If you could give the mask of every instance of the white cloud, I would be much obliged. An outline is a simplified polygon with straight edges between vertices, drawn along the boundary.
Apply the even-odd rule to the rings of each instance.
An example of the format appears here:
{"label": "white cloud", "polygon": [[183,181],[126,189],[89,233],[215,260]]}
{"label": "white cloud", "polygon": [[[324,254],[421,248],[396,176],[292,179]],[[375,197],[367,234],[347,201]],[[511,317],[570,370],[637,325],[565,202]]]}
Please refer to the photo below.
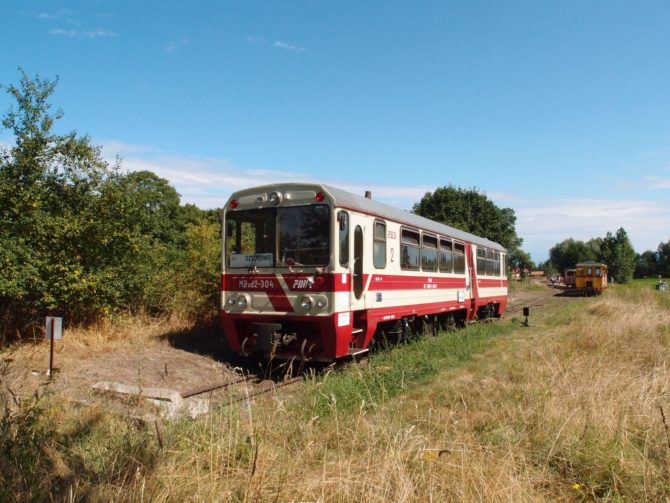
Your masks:
{"label": "white cloud", "polygon": [[296,52],[303,52],[307,49],[294,45],[289,44],[278,40],[274,42],[274,47],[279,49],[291,51]]}
{"label": "white cloud", "polygon": [[171,40],[167,43],[166,43],[164,47],[164,51],[171,54],[180,50],[187,46],[191,44],[190,38],[184,37],[178,40]]}
{"label": "white cloud", "polygon": [[50,35],[61,36],[65,36],[71,38],[90,39],[101,38],[118,37],[118,34],[109,30],[98,28],[85,31],[81,31],[73,29],[54,28],[49,31]]}
{"label": "white cloud", "polygon": [[66,9],[61,9],[56,12],[49,12],[45,11],[37,13],[36,16],[39,19],[51,20],[56,19],[64,19],[70,22],[73,22],[73,18],[77,17],[78,13],[74,11]]}
{"label": "white cloud", "polygon": [[[373,183],[356,183],[338,180],[326,180],[322,178],[295,172],[274,170],[241,168],[226,159],[190,157],[164,154],[154,147],[129,144],[115,140],[103,140],[103,155],[111,164],[117,155],[122,158],[122,169],[130,171],[149,170],[170,181],[182,196],[182,200],[206,208],[222,206],[231,192],[256,185],[294,181],[301,182],[320,182],[363,195],[365,190],[370,190],[375,198],[391,203],[407,210],[428,191],[432,191],[435,187],[425,186],[397,186]],[[216,200],[212,199],[212,194],[216,194]]]}
{"label": "white cloud", "polygon": [[87,31],[83,35],[83,36],[90,39],[97,38],[118,37],[118,34],[109,30],[99,28]]}
{"label": "white cloud", "polygon": [[71,29],[67,30],[69,29],[53,28],[55,29],[51,29],[49,33],[52,35],[61,36],[65,36],[71,38],[78,36],[78,34],[77,30]]}
{"label": "white cloud", "polygon": [[[536,262],[546,260],[550,247],[567,238],[583,240],[600,237],[621,227],[625,228],[637,253],[656,248],[659,242],[670,240],[670,203],[637,199],[622,200],[608,199],[591,199],[529,198],[525,195],[493,192],[485,194],[501,207],[512,207],[517,217],[517,234],[524,239],[523,248],[530,253]],[[183,203],[191,203],[203,208],[222,207],[232,192],[257,185],[292,181],[301,182],[320,182],[362,195],[365,190],[371,190],[373,198],[407,211],[427,192],[435,191],[434,185],[398,185],[371,183],[364,180],[353,181],[321,178],[297,172],[242,168],[225,159],[168,155],[153,147],[131,145],[108,139],[104,144],[104,154],[109,160],[120,154],[123,158],[122,168],[129,171],[149,170],[170,181],[181,195]]]}
{"label": "white cloud", "polygon": [[97,142],[103,146],[103,151],[112,155],[112,157],[117,155],[122,156],[125,154],[136,153],[155,153],[159,152],[159,149],[155,147],[149,146],[130,144],[114,140],[108,140],[102,139]]}
{"label": "white cloud", "polygon": [[670,189],[670,178],[665,177],[653,176],[648,176],[644,178],[645,184],[647,188],[659,190],[662,189]]}
{"label": "white cloud", "polygon": [[518,235],[524,238],[523,248],[529,250],[535,260],[543,260],[547,258],[549,248],[567,238],[582,240],[605,236],[607,232],[614,232],[622,226],[626,230],[635,249],[639,253],[648,249],[655,249],[659,242],[670,240],[670,203],[633,199],[629,200],[587,199],[546,199],[526,202],[523,206],[515,208]]}

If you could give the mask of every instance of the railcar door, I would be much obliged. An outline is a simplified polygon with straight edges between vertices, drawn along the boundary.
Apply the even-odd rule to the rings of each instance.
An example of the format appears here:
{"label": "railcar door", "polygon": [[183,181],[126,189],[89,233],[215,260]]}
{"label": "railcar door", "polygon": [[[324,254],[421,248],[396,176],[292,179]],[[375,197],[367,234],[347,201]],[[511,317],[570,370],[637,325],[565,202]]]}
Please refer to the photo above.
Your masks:
{"label": "railcar door", "polygon": [[351,227],[353,231],[353,235],[351,269],[352,276],[351,281],[351,292],[350,296],[351,302],[351,310],[356,311],[365,309],[366,284],[368,278],[366,272],[366,255],[368,251],[365,246],[365,224],[364,219],[360,216],[355,214],[351,214]]}
{"label": "railcar door", "polygon": [[474,319],[476,308],[476,302],[479,296],[478,289],[478,276],[476,268],[476,249],[471,245],[466,243],[466,254],[467,260],[466,264],[467,272],[467,278],[466,282],[467,286],[467,292],[469,307],[468,319]]}

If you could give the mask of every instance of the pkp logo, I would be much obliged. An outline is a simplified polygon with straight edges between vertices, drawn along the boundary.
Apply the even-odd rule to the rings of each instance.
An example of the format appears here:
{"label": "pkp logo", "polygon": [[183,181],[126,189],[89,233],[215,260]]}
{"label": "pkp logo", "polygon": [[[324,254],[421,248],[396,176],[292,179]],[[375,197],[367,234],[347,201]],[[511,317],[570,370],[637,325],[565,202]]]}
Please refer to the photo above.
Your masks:
{"label": "pkp logo", "polygon": [[292,289],[310,289],[314,283],[314,278],[312,277],[308,277],[306,278],[294,279],[292,286]]}

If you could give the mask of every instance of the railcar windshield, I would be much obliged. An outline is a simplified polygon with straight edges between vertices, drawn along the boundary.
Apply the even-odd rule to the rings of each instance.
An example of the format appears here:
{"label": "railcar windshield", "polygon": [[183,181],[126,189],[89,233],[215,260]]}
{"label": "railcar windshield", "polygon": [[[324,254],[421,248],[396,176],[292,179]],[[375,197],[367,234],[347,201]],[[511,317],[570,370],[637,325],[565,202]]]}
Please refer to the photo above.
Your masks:
{"label": "railcar windshield", "polygon": [[326,266],[330,259],[330,211],[328,205],[311,205],[298,207],[273,208],[233,211],[228,212],[225,224],[226,233],[225,256],[226,266],[232,268],[308,266]]}

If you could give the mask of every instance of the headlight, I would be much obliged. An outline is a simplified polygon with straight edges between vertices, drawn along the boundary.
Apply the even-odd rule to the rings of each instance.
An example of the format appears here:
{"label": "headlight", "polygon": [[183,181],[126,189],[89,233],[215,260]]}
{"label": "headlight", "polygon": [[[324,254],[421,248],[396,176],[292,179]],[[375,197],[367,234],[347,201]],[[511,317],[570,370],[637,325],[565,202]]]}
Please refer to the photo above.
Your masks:
{"label": "headlight", "polygon": [[243,309],[247,307],[249,303],[248,296],[243,294],[238,297],[237,301],[237,305],[238,307]]}
{"label": "headlight", "polygon": [[311,309],[313,305],[313,304],[312,300],[308,297],[303,297],[300,302],[300,305],[303,310],[307,311]]}
{"label": "headlight", "polygon": [[328,302],[326,297],[318,297],[316,300],[316,307],[320,309],[324,309],[327,306]]}
{"label": "headlight", "polygon": [[227,303],[230,307],[231,306],[235,305],[237,301],[234,296],[230,296],[227,301]]}
{"label": "headlight", "polygon": [[273,192],[269,194],[269,198],[268,199],[270,204],[275,206],[279,204],[281,202],[282,198],[282,194],[277,192]]}

